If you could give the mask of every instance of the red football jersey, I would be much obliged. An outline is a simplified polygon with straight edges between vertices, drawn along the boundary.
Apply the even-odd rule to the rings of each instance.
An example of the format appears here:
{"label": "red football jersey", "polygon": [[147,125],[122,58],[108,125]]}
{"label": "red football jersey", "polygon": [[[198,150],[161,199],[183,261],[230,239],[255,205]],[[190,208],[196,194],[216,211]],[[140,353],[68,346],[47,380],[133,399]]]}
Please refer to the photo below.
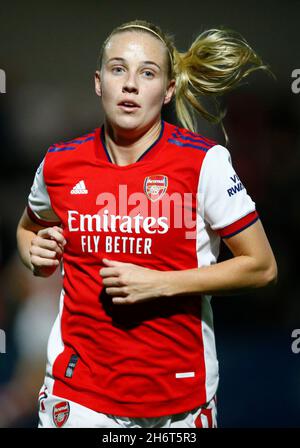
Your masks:
{"label": "red football jersey", "polygon": [[210,296],[176,297],[154,299],[148,302],[129,305],[114,305],[103,287],[100,272],[103,257],[128,262],[156,270],[183,270],[215,264],[219,253],[220,239],[234,235],[258,220],[254,204],[234,170],[227,149],[208,139],[162,121],[162,131],[155,143],[143,153],[137,162],[126,166],[119,166],[111,162],[105,146],[103,127],[76,139],[51,146],[38,170],[29,196],[28,213],[33,220],[45,226],[61,224],[67,241],[63,258],[64,279],[59,314],[51,332],[48,345],[48,358],[45,382],[50,392],[100,412],[129,417],[152,417],[184,412],[204,404],[214,396],[218,385],[218,371]]}

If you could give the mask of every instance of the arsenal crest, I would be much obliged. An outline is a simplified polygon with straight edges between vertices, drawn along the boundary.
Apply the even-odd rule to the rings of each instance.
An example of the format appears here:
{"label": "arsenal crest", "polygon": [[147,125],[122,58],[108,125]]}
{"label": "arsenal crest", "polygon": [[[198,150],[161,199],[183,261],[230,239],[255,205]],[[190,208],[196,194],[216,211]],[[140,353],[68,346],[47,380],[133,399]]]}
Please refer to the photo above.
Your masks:
{"label": "arsenal crest", "polygon": [[58,427],[62,427],[66,422],[69,416],[70,412],[70,407],[68,402],[67,401],[63,401],[58,403],[53,407],[53,420],[57,428]]}
{"label": "arsenal crest", "polygon": [[144,185],[144,191],[147,197],[153,202],[157,201],[164,195],[167,190],[168,184],[168,180],[167,176],[163,175],[153,175],[145,178]]}

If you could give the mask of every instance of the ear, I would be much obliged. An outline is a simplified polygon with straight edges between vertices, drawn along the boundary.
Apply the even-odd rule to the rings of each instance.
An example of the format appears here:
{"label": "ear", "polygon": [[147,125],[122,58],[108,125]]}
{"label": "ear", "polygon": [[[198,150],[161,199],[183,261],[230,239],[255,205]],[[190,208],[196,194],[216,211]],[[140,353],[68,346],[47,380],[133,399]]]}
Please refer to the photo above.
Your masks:
{"label": "ear", "polygon": [[173,78],[171,81],[169,81],[165,95],[163,105],[168,104],[171,100],[175,90],[176,82]]}
{"label": "ear", "polygon": [[102,93],[101,86],[101,80],[100,71],[97,70],[95,73],[94,79],[95,81],[95,91],[98,96],[101,97]]}

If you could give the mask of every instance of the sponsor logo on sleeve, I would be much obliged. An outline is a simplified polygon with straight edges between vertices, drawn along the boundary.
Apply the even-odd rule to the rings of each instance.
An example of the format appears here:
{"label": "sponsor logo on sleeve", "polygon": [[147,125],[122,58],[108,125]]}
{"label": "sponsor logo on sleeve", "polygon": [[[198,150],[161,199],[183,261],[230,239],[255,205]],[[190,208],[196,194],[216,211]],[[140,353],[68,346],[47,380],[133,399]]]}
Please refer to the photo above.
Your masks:
{"label": "sponsor logo on sleeve", "polygon": [[229,196],[230,197],[241,191],[245,188],[241,181],[240,180],[237,174],[234,174],[234,175],[230,177],[230,179],[234,184],[231,188],[227,189],[227,192]]}

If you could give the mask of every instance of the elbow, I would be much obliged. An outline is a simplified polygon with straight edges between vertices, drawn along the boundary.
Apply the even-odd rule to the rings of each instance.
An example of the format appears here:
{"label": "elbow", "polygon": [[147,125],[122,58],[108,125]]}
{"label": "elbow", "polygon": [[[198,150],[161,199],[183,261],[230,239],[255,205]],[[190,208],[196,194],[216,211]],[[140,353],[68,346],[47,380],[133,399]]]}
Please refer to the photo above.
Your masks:
{"label": "elbow", "polygon": [[262,276],[262,282],[261,287],[267,287],[276,285],[278,278],[278,270],[276,262],[274,258],[267,268],[263,271]]}

